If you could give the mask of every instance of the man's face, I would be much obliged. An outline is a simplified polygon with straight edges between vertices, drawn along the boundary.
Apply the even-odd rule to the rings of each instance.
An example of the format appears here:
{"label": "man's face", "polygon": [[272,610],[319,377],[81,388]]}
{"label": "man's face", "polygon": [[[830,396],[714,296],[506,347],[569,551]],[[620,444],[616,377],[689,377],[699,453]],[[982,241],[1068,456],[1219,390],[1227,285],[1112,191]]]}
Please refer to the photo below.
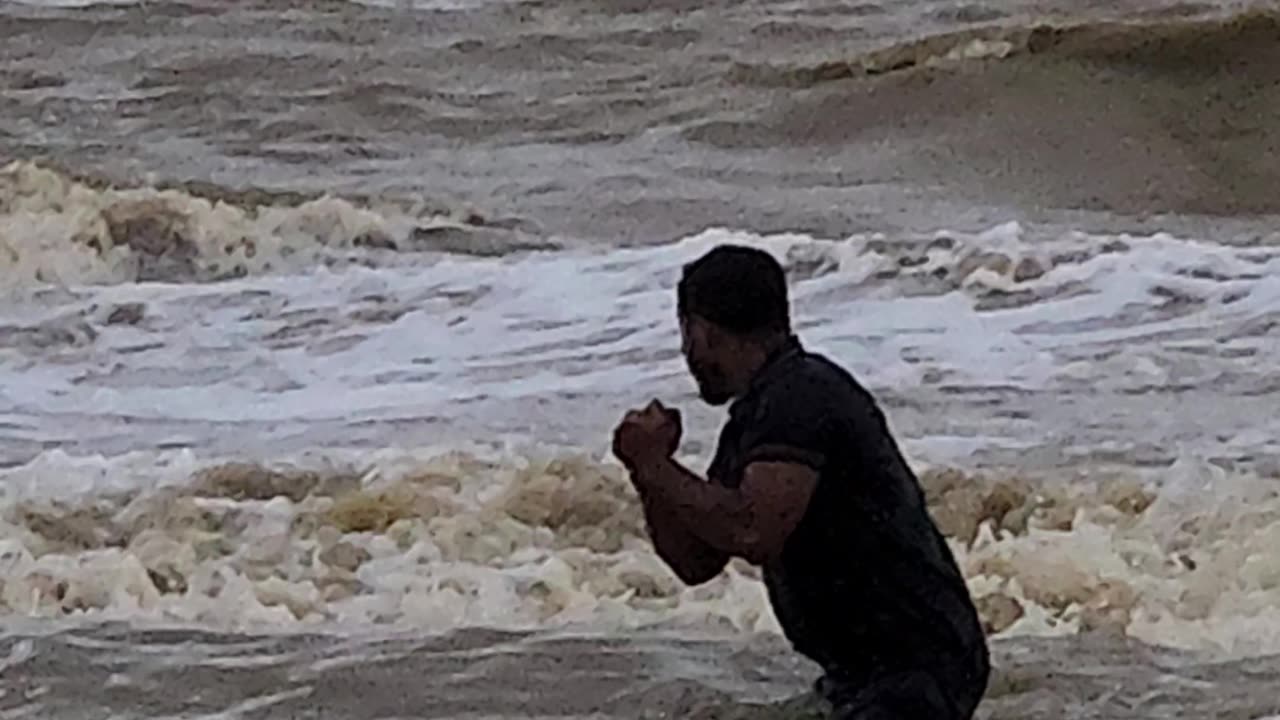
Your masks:
{"label": "man's face", "polygon": [[686,316],[680,318],[680,325],[682,344],[682,351],[691,374],[698,386],[702,400],[713,406],[720,406],[732,399],[733,395],[725,363],[725,348],[723,342],[715,342],[720,335],[707,323],[698,317]]}

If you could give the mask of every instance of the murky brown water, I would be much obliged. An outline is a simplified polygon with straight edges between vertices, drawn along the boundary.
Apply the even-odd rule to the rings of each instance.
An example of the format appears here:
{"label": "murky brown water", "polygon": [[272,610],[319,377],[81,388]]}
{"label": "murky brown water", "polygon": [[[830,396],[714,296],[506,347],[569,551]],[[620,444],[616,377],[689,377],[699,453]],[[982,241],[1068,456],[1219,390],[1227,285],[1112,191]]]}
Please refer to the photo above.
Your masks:
{"label": "murky brown water", "polygon": [[780,640],[754,572],[737,565],[705,588],[683,588],[650,552],[628,489],[604,456],[608,427],[625,408],[655,395],[686,406],[690,462],[704,459],[720,418],[695,404],[677,354],[669,294],[680,263],[716,241],[752,242],[776,251],[791,271],[801,333],[874,387],[926,482],[935,516],[954,543],[993,639],[996,670],[982,718],[1265,718],[1278,716],[1280,464],[1275,408],[1280,209],[1280,23],[1274,15],[1186,3],[571,2],[462,5],[171,2],[70,8],[0,3],[0,160],[0,326],[0,715],[55,718],[802,717],[813,670]]}

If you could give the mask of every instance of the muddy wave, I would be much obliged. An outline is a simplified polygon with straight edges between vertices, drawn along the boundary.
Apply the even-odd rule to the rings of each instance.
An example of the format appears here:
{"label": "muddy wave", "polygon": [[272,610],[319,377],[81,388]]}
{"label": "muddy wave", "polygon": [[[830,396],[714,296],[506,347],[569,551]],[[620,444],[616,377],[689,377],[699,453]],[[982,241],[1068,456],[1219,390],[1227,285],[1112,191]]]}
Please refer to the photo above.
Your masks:
{"label": "muddy wave", "polygon": [[848,163],[864,175],[929,179],[945,188],[951,197],[1025,207],[1072,209],[1148,217],[1165,213],[1243,216],[1280,213],[1280,156],[1280,124],[1280,13],[1253,11],[1227,18],[987,26],[916,39],[861,54],[800,64],[741,63],[729,74],[730,82],[771,88],[785,98],[757,116],[707,119],[684,130],[686,139],[728,149],[812,146],[843,149]]}
{"label": "muddy wave", "polygon": [[971,61],[1018,59],[1040,56],[1133,65],[1176,72],[1193,66],[1205,73],[1215,73],[1225,57],[1252,51],[1271,51],[1280,35],[1280,14],[1270,11],[1252,10],[1225,18],[1152,21],[1135,20],[1054,25],[1048,22],[1029,25],[991,24],[935,34],[871,50],[851,58],[785,67],[739,63],[731,76],[740,82],[801,87],[858,76],[873,76],[914,69],[956,69]]}
{"label": "muddy wave", "polygon": [[[198,461],[189,454],[74,460],[56,451],[4,474],[1,606],[8,613],[49,617],[81,616],[179,621],[226,628],[380,625],[444,632],[463,627],[529,629],[574,626],[610,630],[663,623],[767,633],[778,631],[754,569],[736,563],[712,583],[691,589],[680,584],[652,551],[642,532],[642,517],[620,468],[576,452],[531,447],[519,451],[445,448],[413,453],[388,451],[359,458],[314,457],[286,466]],[[1273,479],[1232,474],[1188,458],[1154,476],[1128,468],[1098,466],[1070,477],[931,466],[921,473],[932,511],[958,554],[988,630],[994,637],[1105,634],[1232,657],[1280,651],[1280,628],[1269,611],[1280,599],[1280,565],[1271,551],[1280,535],[1280,487]],[[111,491],[144,481],[148,490]]]}
{"label": "muddy wave", "polygon": [[450,215],[417,208],[354,201],[330,196],[304,198],[297,195],[243,192],[207,186],[192,189],[118,188],[77,178],[28,162],[14,162],[0,169],[0,286],[110,284],[150,281],[171,282],[209,282],[266,273],[303,271],[319,265],[387,264],[406,253],[452,253],[481,256],[497,256],[551,245],[527,235],[511,221],[491,221],[471,213]]}

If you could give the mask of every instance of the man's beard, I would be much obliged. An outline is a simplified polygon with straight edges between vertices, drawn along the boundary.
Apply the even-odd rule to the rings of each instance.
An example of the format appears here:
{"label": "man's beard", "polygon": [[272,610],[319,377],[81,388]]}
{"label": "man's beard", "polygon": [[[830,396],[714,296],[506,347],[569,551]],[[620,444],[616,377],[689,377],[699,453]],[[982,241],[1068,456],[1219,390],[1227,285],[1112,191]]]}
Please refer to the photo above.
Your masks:
{"label": "man's beard", "polygon": [[690,370],[699,389],[700,395],[704,402],[712,406],[722,406],[731,400],[733,396],[728,387],[728,383],[724,375],[705,365],[690,363]]}
{"label": "man's beard", "polygon": [[700,395],[704,402],[712,406],[721,406],[729,402],[732,398],[732,394],[720,388],[709,388],[700,384]]}

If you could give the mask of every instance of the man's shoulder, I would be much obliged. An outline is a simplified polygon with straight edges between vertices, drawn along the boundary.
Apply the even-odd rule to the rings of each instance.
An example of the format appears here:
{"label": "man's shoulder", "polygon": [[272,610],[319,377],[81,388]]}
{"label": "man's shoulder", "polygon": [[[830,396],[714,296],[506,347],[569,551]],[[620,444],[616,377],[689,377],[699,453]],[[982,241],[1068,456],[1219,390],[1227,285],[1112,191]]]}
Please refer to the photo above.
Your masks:
{"label": "man's shoulder", "polygon": [[824,354],[810,351],[805,351],[790,358],[786,366],[775,378],[771,390],[786,392],[808,391],[815,392],[824,397],[840,400],[847,399],[848,394],[865,394],[865,388],[850,371]]}
{"label": "man's shoulder", "polygon": [[825,414],[861,414],[874,407],[875,402],[872,396],[850,371],[825,355],[808,350],[788,358],[785,365],[771,379],[761,393],[760,404],[775,407],[779,406],[802,407]]}
{"label": "man's shoulder", "polygon": [[797,356],[799,362],[796,368],[798,372],[810,374],[816,378],[825,380],[834,384],[845,385],[859,389],[861,386],[850,370],[841,365],[827,355],[812,351],[805,351]]}

